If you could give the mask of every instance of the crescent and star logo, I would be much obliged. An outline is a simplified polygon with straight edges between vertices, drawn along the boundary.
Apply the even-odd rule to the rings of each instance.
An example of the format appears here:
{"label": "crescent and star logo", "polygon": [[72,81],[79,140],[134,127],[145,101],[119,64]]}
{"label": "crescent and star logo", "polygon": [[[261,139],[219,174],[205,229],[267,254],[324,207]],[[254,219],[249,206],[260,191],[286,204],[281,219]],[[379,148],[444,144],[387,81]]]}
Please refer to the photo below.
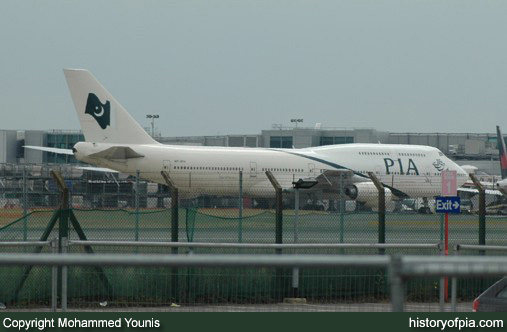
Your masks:
{"label": "crescent and star logo", "polygon": [[440,159],[436,159],[436,161],[432,163],[435,168],[439,171],[442,171],[444,169],[445,165],[445,163]]}
{"label": "crescent and star logo", "polygon": [[90,114],[97,122],[102,129],[106,129],[106,127],[110,125],[110,103],[107,99],[104,105],[100,100],[94,93],[89,93],[88,96],[85,111],[86,114]]}

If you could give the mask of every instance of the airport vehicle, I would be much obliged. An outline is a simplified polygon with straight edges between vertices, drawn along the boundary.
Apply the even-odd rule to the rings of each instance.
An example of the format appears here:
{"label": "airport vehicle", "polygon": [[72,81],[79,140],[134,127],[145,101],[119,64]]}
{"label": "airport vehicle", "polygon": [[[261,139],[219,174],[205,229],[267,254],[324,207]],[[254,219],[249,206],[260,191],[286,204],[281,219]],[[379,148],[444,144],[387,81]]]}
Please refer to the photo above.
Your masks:
{"label": "airport vehicle", "polygon": [[376,204],[377,190],[367,173],[372,171],[385,186],[386,200],[408,197],[432,197],[438,195],[441,189],[441,170],[456,170],[458,177],[458,187],[467,180],[467,173],[436,148],[427,146],[354,143],[295,149],[214,147],[165,145],[157,142],[145,132],[142,128],[89,71],[80,69],[65,69],[64,72],[86,142],[79,142],[70,150],[35,147],[28,147],[47,151],[72,154],[79,160],[95,166],[130,174],[140,173],[141,177],[157,183],[165,183],[160,171],[166,171],[179,188],[180,195],[191,197],[203,193],[231,195],[237,194],[238,172],[243,171],[243,191],[245,195],[256,197],[268,197],[275,194],[270,182],[264,173],[270,170],[284,190],[292,190],[292,181],[309,177],[319,180],[315,190],[336,194],[341,184],[345,186],[344,193],[351,199],[370,204]]}
{"label": "airport vehicle", "polygon": [[507,312],[507,277],[504,277],[491,286],[478,296],[473,302],[473,312]]}

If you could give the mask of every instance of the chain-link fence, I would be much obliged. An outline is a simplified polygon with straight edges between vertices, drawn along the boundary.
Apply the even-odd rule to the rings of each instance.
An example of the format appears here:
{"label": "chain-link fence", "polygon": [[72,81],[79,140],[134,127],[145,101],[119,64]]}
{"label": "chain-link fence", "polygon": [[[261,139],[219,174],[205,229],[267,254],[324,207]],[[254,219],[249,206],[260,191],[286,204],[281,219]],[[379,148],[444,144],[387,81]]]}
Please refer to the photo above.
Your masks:
{"label": "chain-link fence", "polygon": [[[444,215],[434,213],[434,200],[429,193],[435,184],[419,183],[408,175],[402,187],[410,189],[410,198],[395,198],[394,191],[401,186],[393,180],[386,184],[384,217],[379,211],[378,191],[364,172],[363,182],[351,182],[350,173],[327,178],[316,171],[305,174],[285,170],[268,169],[283,188],[281,204],[277,204],[276,191],[266,174],[266,170],[245,170],[229,169],[219,170],[220,178],[207,178],[206,170],[172,170],[168,175],[174,179],[180,198],[174,203],[167,186],[142,180],[157,178],[163,183],[162,176],[151,173],[139,173],[138,177],[119,174],[93,172],[62,166],[3,165],[0,169],[0,241],[30,241],[63,237],[60,231],[62,215],[70,228],[64,234],[71,240],[82,239],[116,241],[174,241],[173,227],[177,227],[177,240],[183,242],[233,243],[358,243],[394,243],[401,244],[444,243]],[[180,270],[174,279],[169,269],[145,268],[117,268],[104,270],[111,285],[106,289],[93,268],[70,268],[69,273],[70,304],[79,307],[98,303],[109,296],[109,302],[119,306],[187,304],[273,303],[284,298],[272,294],[286,294],[287,289],[273,287],[273,271],[232,269],[227,271],[190,269]],[[328,270],[301,271],[301,287],[299,295],[316,304],[333,302],[348,303],[385,302],[387,291],[385,274],[374,270]],[[449,216],[449,246],[479,243],[479,218],[476,203],[468,212]],[[365,254],[407,254],[440,255],[440,250],[394,249],[325,249],[283,250],[283,254],[317,254],[340,255]],[[407,285],[407,299],[415,303],[438,304],[441,285],[438,278],[412,279]],[[1,297],[10,303],[35,303],[47,300],[48,291],[39,292],[30,280],[41,278],[32,271],[17,299],[6,291]],[[507,244],[507,217],[487,215],[485,239],[487,244],[503,245]],[[174,253],[172,249],[93,246],[96,253]],[[297,179],[311,176],[328,181],[328,185],[307,189],[288,190]],[[57,183],[51,175],[50,169],[60,172],[69,191],[69,210],[61,209],[61,198]],[[208,254],[243,253],[267,253],[266,249],[226,249],[198,248],[194,252]],[[463,283],[460,301],[469,302],[487,285]],[[21,278],[23,271],[6,270],[2,274],[14,283]],[[179,295],[175,298],[172,280],[178,278]],[[289,283],[293,273],[287,270],[282,279]],[[186,254],[189,250],[179,249],[177,253]],[[77,247],[70,250],[77,252],[86,251]]]}
{"label": "chain-link fence", "polygon": [[[58,186],[49,172],[53,169],[61,173],[69,189],[69,204],[84,225],[90,228],[91,238],[114,239],[170,240],[171,194],[167,186],[142,180],[155,177],[156,172],[141,172],[139,181],[136,176],[88,171],[65,166],[12,165],[0,164],[0,227],[5,227],[0,234],[1,239],[24,240],[38,238],[37,231],[38,220],[60,205]],[[179,240],[198,242],[273,242],[275,237],[273,221],[276,217],[275,191],[264,171],[244,172],[225,170],[219,178],[206,178],[206,171],[198,170],[184,173],[182,169],[174,171],[168,175],[178,179],[179,199]],[[359,243],[379,241],[378,191],[367,177],[361,183],[352,183],[346,175],[326,179],[331,184],[315,189],[286,190],[299,178],[318,174],[291,174],[284,171],[272,173],[284,189],[282,201],[283,214],[282,243]],[[443,215],[434,213],[434,200],[428,193],[435,188],[434,184],[417,183],[408,176],[403,186],[410,189],[412,195],[408,198],[395,198],[394,191],[386,187],[398,188],[395,181],[386,184],[385,243],[425,243],[443,240]],[[451,246],[458,243],[478,244],[478,204],[476,196],[466,198],[466,212],[449,217],[449,238]],[[486,243],[490,244],[505,244],[507,217],[500,214],[503,210],[497,208],[494,215],[487,215]],[[494,206],[501,197],[490,195],[486,198],[488,205]],[[159,173],[158,180],[164,182]]]}
{"label": "chain-link fence", "polygon": [[[220,278],[230,278],[231,284],[221,289],[213,285],[204,285],[193,283],[181,286],[179,279],[171,279],[173,297],[191,302],[192,294],[201,294],[199,300],[183,306],[174,304],[161,306],[160,310],[173,311],[223,311],[228,310],[241,311],[283,311],[287,310],[318,311],[374,310],[385,311],[389,308],[394,311],[421,311],[421,305],[409,302],[404,290],[409,282],[415,278],[440,277],[465,278],[474,276],[478,278],[503,276],[507,271],[505,257],[472,257],[413,256],[359,255],[346,256],[306,255],[295,256],[287,255],[193,255],[189,256],[173,255],[128,255],[38,254],[0,255],[0,266],[51,266],[53,272],[51,276],[52,309],[56,311],[58,294],[57,276],[61,275],[61,308],[65,312],[68,308],[69,289],[81,288],[81,284],[69,284],[69,267],[77,268],[91,266],[102,272],[104,266],[114,266],[126,269],[130,267],[150,267],[157,266],[162,275],[174,277],[181,271],[193,271],[187,275],[187,282],[197,275],[208,275],[206,271],[211,271],[210,275]],[[351,268],[358,272],[363,269],[374,270],[389,277],[385,284],[389,290],[386,295],[391,303],[387,306],[380,303],[360,303],[350,306],[346,300],[342,302],[334,296],[334,291],[340,288],[340,284],[335,282],[323,283],[309,279],[309,284],[314,287],[323,286],[325,295],[331,294],[329,303],[321,299],[318,303],[307,305],[306,298],[286,298],[287,292],[288,277],[283,270],[292,269],[293,273],[292,281],[294,286],[294,271],[302,269],[306,271],[321,270],[346,270]],[[255,302],[251,302],[248,294],[242,299],[243,284],[236,281],[249,278],[252,274],[257,281],[267,274],[266,282],[257,283]],[[168,299],[157,290],[168,288],[167,282],[146,287],[142,290],[148,300],[149,311],[154,310],[152,298],[160,298],[162,302]],[[474,303],[474,309],[481,311],[499,310],[504,309],[501,302],[490,302],[483,294]],[[504,292],[507,282],[504,277],[500,283],[495,284],[495,289]],[[99,305],[105,307],[109,305],[108,296],[102,296]],[[113,288],[107,285],[107,280],[102,279],[101,283],[113,293]],[[86,289],[101,288],[100,284],[91,285]],[[435,306],[429,306],[424,309],[435,311]],[[356,284],[345,284],[346,290]],[[121,285],[128,285],[129,280],[125,279]],[[453,311],[459,310],[457,305],[453,304]],[[451,297],[456,298],[455,286]],[[249,272],[251,268],[255,268],[257,272]],[[283,297],[285,302],[275,301]],[[131,285],[134,290],[139,284]],[[55,273],[60,268],[61,274]]]}

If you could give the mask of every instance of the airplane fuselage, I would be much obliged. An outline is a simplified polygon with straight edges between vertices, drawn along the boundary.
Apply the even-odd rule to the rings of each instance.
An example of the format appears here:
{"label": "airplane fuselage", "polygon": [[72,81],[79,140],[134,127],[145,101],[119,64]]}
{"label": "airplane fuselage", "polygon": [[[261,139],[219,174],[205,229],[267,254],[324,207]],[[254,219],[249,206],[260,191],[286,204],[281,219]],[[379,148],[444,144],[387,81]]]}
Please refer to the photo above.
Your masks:
{"label": "airplane fuselage", "polygon": [[75,155],[78,160],[95,165],[134,175],[139,169],[141,177],[154,182],[165,184],[160,171],[166,171],[182,193],[200,193],[230,195],[238,194],[239,172],[242,172],[244,194],[252,196],[272,196],[274,190],[264,172],[271,171],[283,188],[287,189],[292,187],[292,182],[301,178],[312,177],[316,178],[327,171],[352,171],[355,182],[369,181],[368,172],[373,172],[384,184],[405,195],[417,197],[430,197],[438,195],[441,189],[441,170],[456,170],[458,175],[458,187],[467,180],[467,174],[457,165],[436,148],[425,146],[377,144],[348,144],[296,149],[247,148],[219,147],[180,146],[157,144],[136,145],[122,145],[132,149],[140,156],[125,159],[97,158],[89,156],[114,146],[118,148],[122,144],[115,144],[80,142],[75,145]]}

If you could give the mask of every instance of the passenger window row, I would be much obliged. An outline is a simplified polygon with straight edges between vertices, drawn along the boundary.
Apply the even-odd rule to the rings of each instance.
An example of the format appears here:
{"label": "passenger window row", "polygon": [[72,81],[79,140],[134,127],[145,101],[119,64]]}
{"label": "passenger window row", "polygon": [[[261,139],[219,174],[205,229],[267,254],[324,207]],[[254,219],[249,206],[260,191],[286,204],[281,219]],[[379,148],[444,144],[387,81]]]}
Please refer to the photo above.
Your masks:
{"label": "passenger window row", "polygon": [[244,169],[241,167],[214,167],[196,166],[175,166],[174,169],[183,170],[215,170],[224,171],[239,171]]}

